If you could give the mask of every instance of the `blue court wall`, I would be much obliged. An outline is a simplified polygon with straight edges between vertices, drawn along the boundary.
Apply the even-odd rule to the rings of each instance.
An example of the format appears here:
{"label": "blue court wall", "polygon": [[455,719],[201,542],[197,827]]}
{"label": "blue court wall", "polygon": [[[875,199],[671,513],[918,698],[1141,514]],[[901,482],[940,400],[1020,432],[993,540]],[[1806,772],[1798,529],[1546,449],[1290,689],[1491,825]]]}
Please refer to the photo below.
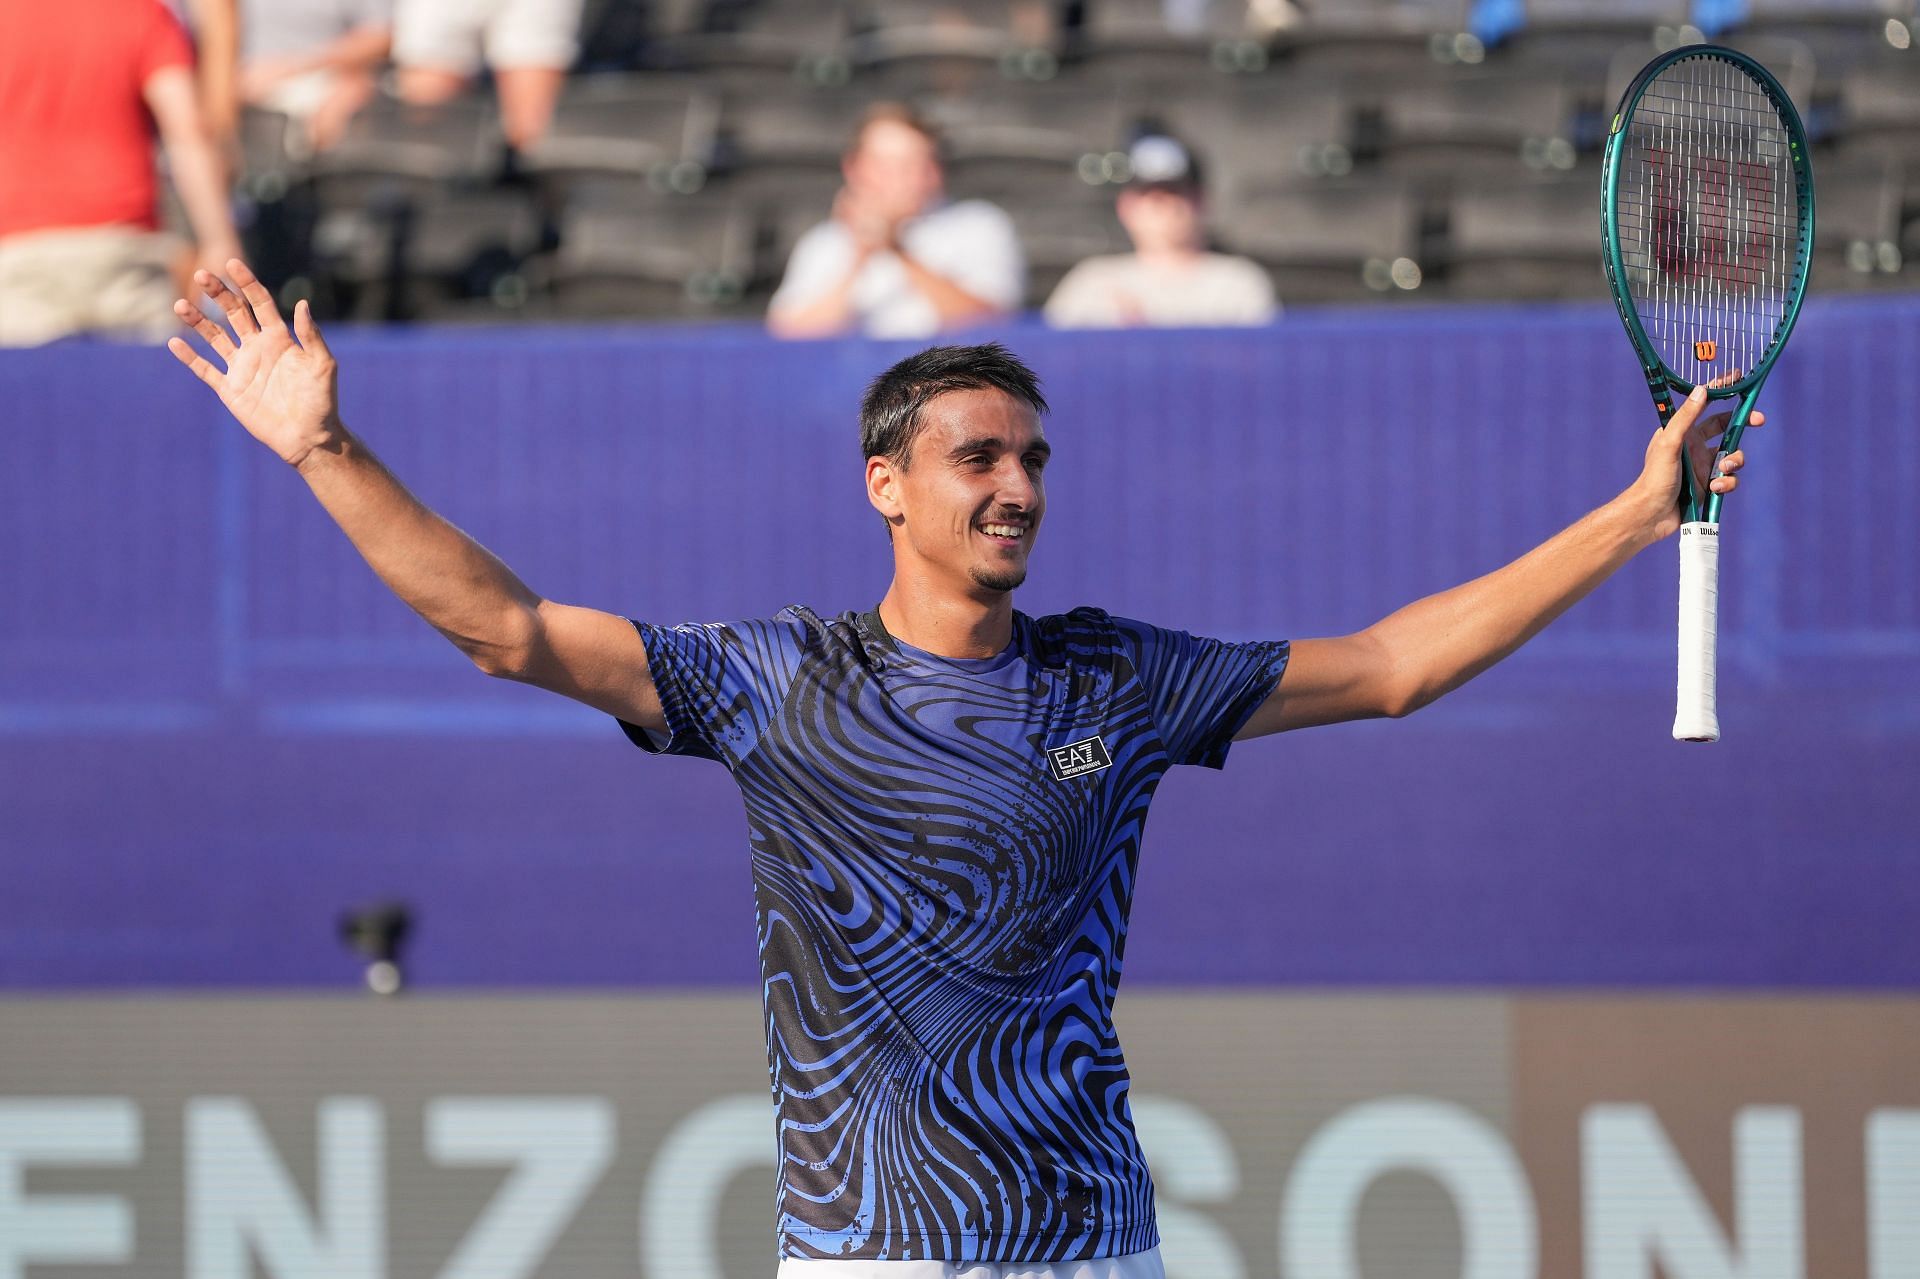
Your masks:
{"label": "blue court wall", "polygon": [[[0,356],[0,987],[331,986],[357,978],[332,933],[341,906],[396,895],[419,912],[412,973],[423,987],[752,984],[756,975],[744,819],[717,765],[642,757],[604,718],[533,690],[487,680],[382,589],[299,484],[163,352],[82,343]],[[1180,769],[1164,784],[1148,831],[1127,967],[1133,983],[1920,987],[1920,297],[1813,303],[1768,391],[1750,473],[1725,520],[1721,742],[1708,748],[1670,742],[1675,558],[1671,542],[1641,557],[1506,665],[1410,720],[1345,726],[1238,745],[1224,773]],[[1231,638],[1338,633],[1506,561],[1620,490],[1635,474],[1654,423],[1618,321],[1604,306],[1309,312],[1245,333],[1058,334],[1019,325],[998,333],[1040,370],[1053,403],[1050,510],[1020,607],[1038,613],[1081,603]],[[884,532],[861,495],[855,404],[868,377],[912,348],[881,343],[777,344],[748,329],[339,332],[345,416],[425,500],[480,538],[547,596],[668,622],[762,615],[794,601],[831,613],[875,603],[890,572]]]}

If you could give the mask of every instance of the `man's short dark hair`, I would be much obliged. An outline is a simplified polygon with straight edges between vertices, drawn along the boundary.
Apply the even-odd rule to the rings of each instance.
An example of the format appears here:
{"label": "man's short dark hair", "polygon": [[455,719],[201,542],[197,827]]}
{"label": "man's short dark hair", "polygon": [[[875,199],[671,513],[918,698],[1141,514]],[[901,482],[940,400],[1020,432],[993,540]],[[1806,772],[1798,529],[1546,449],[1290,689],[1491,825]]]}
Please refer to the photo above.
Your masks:
{"label": "man's short dark hair", "polygon": [[868,387],[861,406],[862,445],[864,458],[883,456],[903,470],[907,466],[912,445],[919,432],[922,410],[936,397],[949,391],[997,389],[1045,414],[1049,410],[1035,373],[1000,343],[932,347],[899,362],[875,378]]}

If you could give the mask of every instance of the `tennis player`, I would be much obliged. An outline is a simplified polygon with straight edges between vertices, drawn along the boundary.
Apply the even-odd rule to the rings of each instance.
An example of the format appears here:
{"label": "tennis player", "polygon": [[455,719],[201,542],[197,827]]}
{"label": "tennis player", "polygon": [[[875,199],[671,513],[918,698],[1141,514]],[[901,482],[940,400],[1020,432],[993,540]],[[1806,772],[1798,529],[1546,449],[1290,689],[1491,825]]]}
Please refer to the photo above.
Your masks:
{"label": "tennis player", "polygon": [[[238,291],[205,272],[197,282],[224,310],[231,333],[184,300],[177,308],[226,366],[223,372],[179,338],[169,345],[254,436],[294,467],[376,573],[487,673],[548,688],[611,714],[640,749],[718,760],[734,774],[749,813],[768,1053],[780,1149],[778,1215],[781,1279],[1160,1279],[1152,1184],[1130,1117],[1128,1075],[1111,1022],[1143,824],[1157,783],[1171,764],[1223,765],[1233,741],[1307,726],[1413,712],[1500,660],[1644,547],[1675,530],[1682,449],[1704,480],[1719,422],[1697,421],[1703,399],[1691,399],[1647,445],[1643,473],[1617,498],[1505,568],[1407,607],[1354,636],[1229,644],[1085,609],[1031,618],[1012,606],[1046,512],[1044,400],[1034,374],[999,345],[934,347],[875,378],[860,409],[867,496],[891,535],[895,577],[875,609],[826,617],[802,606],[737,624],[663,626],[543,599],[473,540],[415,500],[337,415],[335,362],[303,302],[289,332],[268,292],[238,260],[227,264]],[[1725,457],[1714,490],[1731,492],[1742,456]]]}

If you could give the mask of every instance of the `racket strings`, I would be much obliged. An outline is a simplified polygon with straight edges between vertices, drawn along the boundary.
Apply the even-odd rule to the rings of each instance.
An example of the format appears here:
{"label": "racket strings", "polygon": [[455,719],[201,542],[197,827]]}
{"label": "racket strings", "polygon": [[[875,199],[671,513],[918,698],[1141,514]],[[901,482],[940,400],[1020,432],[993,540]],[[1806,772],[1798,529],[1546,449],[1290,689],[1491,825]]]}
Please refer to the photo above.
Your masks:
{"label": "racket strings", "polygon": [[1671,369],[1691,382],[1730,382],[1759,366],[1786,319],[1794,289],[1799,210],[1789,135],[1771,98],[1742,68],[1721,59],[1705,55],[1673,62],[1648,85],[1628,122],[1619,176],[1617,230],[1630,296],[1649,339]]}

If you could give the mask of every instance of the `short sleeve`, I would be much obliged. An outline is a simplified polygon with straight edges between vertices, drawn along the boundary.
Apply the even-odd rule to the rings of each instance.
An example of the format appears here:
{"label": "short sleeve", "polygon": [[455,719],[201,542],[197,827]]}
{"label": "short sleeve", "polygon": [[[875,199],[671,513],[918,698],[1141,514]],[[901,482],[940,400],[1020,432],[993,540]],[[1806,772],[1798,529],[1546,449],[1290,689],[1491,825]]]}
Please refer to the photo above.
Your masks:
{"label": "short sleeve", "polygon": [[138,83],[143,85],[157,72],[176,66],[191,68],[195,65],[195,56],[191,38],[181,21],[158,0],[154,0],[143,12],[143,27],[136,54]]}
{"label": "short sleeve", "polygon": [[954,209],[957,234],[952,241],[952,254],[943,254],[942,273],[980,299],[1008,311],[1019,309],[1025,293],[1025,263],[1016,231],[1010,217],[998,207],[985,201],[970,201]]}
{"label": "short sleeve", "polygon": [[1165,629],[1124,618],[1114,618],[1120,650],[1130,661],[1147,694],[1153,721],[1173,763],[1222,768],[1233,738],[1276,687],[1286,667],[1290,651],[1288,641],[1228,642]]}
{"label": "short sleeve", "polygon": [[854,262],[850,242],[835,222],[827,221],[815,225],[801,236],[793,248],[780,284],[768,305],[771,313],[805,306],[821,298],[843,278]]}
{"label": "short sleeve", "polygon": [[1264,269],[1251,260],[1231,257],[1224,260],[1227,265],[1226,286],[1221,293],[1221,321],[1226,324],[1257,325],[1268,323],[1277,316],[1278,310],[1271,278]]}
{"label": "short sleeve", "polygon": [[761,735],[774,720],[791,687],[813,628],[788,609],[775,618],[740,622],[664,626],[634,622],[646,649],[649,674],[661,701],[669,731],[667,740],[627,721],[619,721],[628,738],[645,751],[717,760],[733,770],[751,755]]}
{"label": "short sleeve", "polygon": [[1112,267],[1113,257],[1102,256],[1082,260],[1066,273],[1045,303],[1044,316],[1049,326],[1065,329],[1122,327],[1126,321],[1118,305],[1119,289]]}

